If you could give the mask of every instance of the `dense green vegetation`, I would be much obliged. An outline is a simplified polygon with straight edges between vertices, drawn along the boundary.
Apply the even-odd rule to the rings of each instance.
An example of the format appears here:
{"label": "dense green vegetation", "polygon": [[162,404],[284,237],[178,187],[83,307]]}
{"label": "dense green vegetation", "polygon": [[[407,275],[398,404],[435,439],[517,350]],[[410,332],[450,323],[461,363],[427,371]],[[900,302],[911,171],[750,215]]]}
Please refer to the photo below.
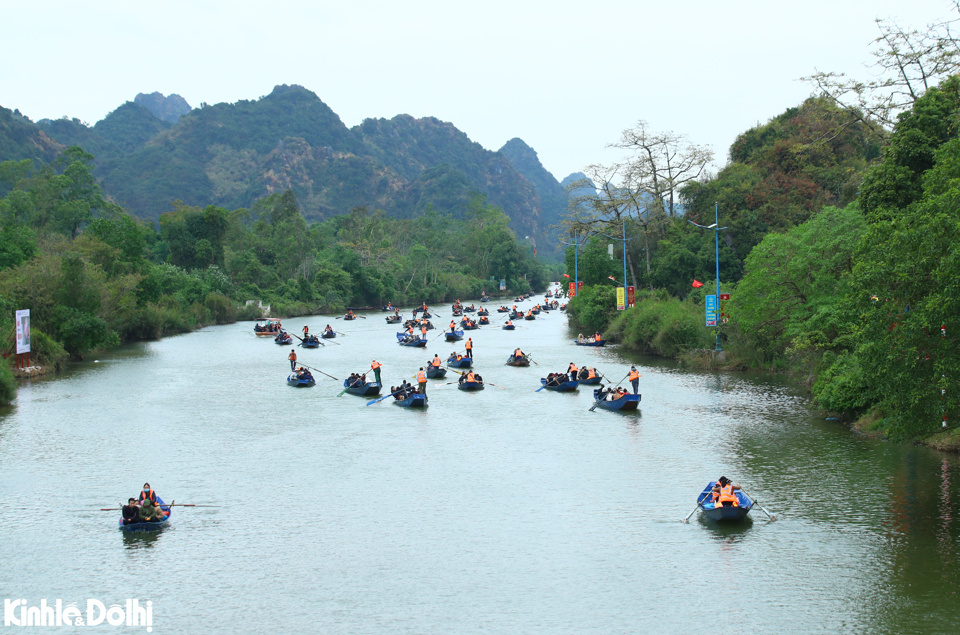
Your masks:
{"label": "dense green vegetation", "polygon": [[[876,138],[865,133],[843,142],[841,134],[811,154],[809,143],[800,141],[814,128],[795,123],[838,114],[814,101],[740,137],[731,152],[734,161],[718,176],[685,189],[688,212],[712,223],[706,201],[721,200],[721,224],[731,226],[721,250],[722,289],[733,296],[727,308],[730,321],[721,330],[727,367],[780,369],[806,376],[818,405],[852,420],[863,417],[873,429],[900,440],[940,432],[943,421],[954,428],[960,416],[960,337],[960,138],[956,124],[960,111],[960,77],[954,77],[920,97],[898,122],[877,160]],[[607,334],[640,351],[688,359],[698,349],[711,349],[715,332],[703,327],[703,288],[694,292],[689,283],[695,276],[712,287],[712,254],[705,253],[711,238],[678,220],[666,219],[650,270],[667,273],[674,285],[650,277],[662,291],[638,296],[638,307],[616,315],[609,287],[588,288],[570,304],[569,314],[584,326],[607,329]],[[617,263],[591,244],[580,252],[580,278],[598,284]],[[771,179],[780,187],[763,185]]]}
{"label": "dense green vegetation", "polygon": [[[250,209],[199,208],[176,203],[173,211],[161,215],[158,229],[131,216],[105,198],[92,174],[93,157],[77,147],[70,147],[53,163],[35,169],[33,160],[0,163],[0,175],[9,194],[0,200],[0,327],[11,334],[14,308],[31,309],[35,361],[57,367],[68,355],[79,359],[87,352],[131,341],[156,338],[205,325],[260,315],[257,307],[239,308],[254,299],[272,305],[274,315],[290,315],[343,310],[349,305],[406,304],[475,297],[482,291],[496,293],[499,279],[505,279],[510,294],[546,286],[549,268],[533,257],[531,248],[518,242],[504,213],[475,196],[463,221],[429,208],[417,219],[398,219],[362,207],[323,222],[308,225],[292,190],[258,200]],[[3,395],[3,378],[0,374],[0,400]]]}

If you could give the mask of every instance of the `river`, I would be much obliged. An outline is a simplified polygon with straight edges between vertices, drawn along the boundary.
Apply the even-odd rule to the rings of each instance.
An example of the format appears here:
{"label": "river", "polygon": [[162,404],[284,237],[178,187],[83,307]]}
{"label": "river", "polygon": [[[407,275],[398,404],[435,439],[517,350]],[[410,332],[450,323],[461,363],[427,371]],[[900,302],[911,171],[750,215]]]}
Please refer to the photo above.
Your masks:
{"label": "river", "polygon": [[[254,336],[249,322],[211,328],[121,350],[21,386],[15,405],[0,415],[0,595],[28,602],[121,603],[130,598],[152,603],[152,632],[439,633],[599,633],[735,631],[912,633],[954,631],[960,621],[957,506],[960,465],[955,456],[861,438],[815,414],[804,392],[778,376],[686,372],[662,361],[626,355],[616,348],[574,347],[564,314],[553,312],[510,333],[488,326],[474,332],[476,367],[491,387],[474,394],[431,380],[428,409],[419,412],[340,393],[342,385],[321,375],[316,388],[288,388],[288,349]],[[379,312],[349,323],[326,315],[287,320],[289,330],[318,332],[327,322],[345,334],[317,350],[296,349],[301,361],[340,378],[380,359],[387,386],[411,375],[436,352],[444,359],[455,346],[438,341],[425,350],[400,347]],[[547,371],[563,371],[571,361],[596,367],[616,381],[637,362],[643,399],[638,413],[589,412],[591,393],[535,392]],[[682,524],[705,483],[724,474],[739,483],[778,519],[770,523],[757,507],[746,524],[723,527],[698,518]],[[126,535],[116,529],[118,513],[97,511],[133,496],[146,480],[168,501],[219,506],[175,509],[170,527],[153,535]],[[503,362],[518,344],[540,365],[514,369]],[[102,626],[99,631],[144,632],[144,628]],[[433,322],[441,329],[449,321],[449,306]]]}

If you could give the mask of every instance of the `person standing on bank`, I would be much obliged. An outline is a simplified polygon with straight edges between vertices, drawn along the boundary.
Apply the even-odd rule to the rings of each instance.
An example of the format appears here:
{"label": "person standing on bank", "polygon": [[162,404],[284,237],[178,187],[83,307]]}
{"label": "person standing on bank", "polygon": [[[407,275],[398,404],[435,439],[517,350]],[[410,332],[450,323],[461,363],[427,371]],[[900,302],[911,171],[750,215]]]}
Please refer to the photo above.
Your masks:
{"label": "person standing on bank", "polygon": [[472,338],[468,338],[467,343],[466,341],[465,347],[466,351],[465,356],[473,360],[473,345]]}
{"label": "person standing on bank", "polygon": [[633,388],[633,394],[638,394],[638,387],[640,375],[635,366],[631,366],[631,369],[628,375],[628,379],[631,383]]}

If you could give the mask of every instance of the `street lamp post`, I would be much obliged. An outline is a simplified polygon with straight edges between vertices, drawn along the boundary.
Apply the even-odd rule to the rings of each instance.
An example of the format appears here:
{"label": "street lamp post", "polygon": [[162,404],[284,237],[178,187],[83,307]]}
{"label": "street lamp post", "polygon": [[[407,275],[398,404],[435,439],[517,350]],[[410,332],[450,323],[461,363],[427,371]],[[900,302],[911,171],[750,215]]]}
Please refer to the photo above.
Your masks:
{"label": "street lamp post", "polygon": [[715,352],[723,352],[721,342],[719,312],[720,290],[719,263],[719,231],[726,229],[726,227],[719,227],[718,212],[718,203],[715,202],[715,223],[709,226],[704,226],[688,220],[691,224],[704,229],[713,230],[715,233],[715,249],[716,271],[716,290],[717,316],[716,337]]}
{"label": "street lamp post", "polygon": [[574,239],[572,242],[568,242],[560,240],[560,243],[568,246],[572,244],[575,248],[575,267],[574,286],[575,292],[579,292],[578,267],[578,251],[580,244],[586,244],[586,240],[589,238],[589,234],[584,235],[582,240],[578,231],[574,235]]}

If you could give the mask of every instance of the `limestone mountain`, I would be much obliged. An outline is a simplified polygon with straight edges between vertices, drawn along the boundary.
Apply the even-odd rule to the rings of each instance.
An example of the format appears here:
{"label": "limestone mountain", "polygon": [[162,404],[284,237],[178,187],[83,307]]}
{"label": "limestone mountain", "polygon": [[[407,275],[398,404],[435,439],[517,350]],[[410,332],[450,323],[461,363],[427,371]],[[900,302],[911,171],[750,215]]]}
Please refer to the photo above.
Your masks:
{"label": "limestone mountain", "polygon": [[181,116],[189,112],[191,108],[187,102],[179,94],[172,94],[166,97],[157,91],[149,94],[139,93],[135,98],[133,102],[144,107],[161,120],[172,124],[177,122]]}

